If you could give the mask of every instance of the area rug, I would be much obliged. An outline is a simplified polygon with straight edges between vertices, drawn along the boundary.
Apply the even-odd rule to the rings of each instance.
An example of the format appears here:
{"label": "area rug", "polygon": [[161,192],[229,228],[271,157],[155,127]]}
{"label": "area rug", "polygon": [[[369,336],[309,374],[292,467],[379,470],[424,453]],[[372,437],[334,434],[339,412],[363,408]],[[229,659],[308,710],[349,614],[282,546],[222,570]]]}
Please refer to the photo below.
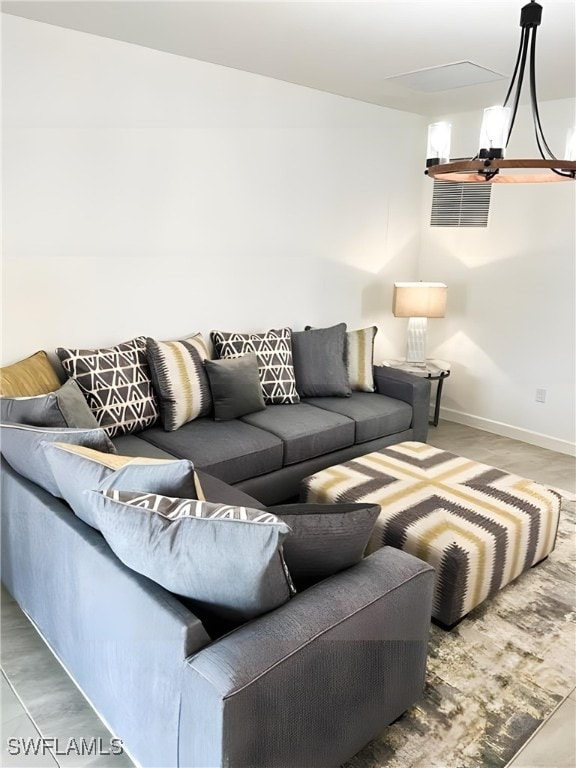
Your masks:
{"label": "area rug", "polygon": [[346,768],[501,768],[508,763],[539,726],[576,685],[576,589],[576,502],[563,499],[556,547],[547,560],[536,566],[471,612],[456,628],[448,632],[432,624],[426,686],[422,699],[346,764]]}

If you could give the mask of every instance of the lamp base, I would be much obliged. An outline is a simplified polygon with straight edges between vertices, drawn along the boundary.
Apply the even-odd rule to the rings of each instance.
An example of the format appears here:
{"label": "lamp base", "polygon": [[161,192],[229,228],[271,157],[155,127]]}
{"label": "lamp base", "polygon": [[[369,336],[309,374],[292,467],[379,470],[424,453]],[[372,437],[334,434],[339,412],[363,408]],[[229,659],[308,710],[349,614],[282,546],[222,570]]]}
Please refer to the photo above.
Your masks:
{"label": "lamp base", "polygon": [[417,365],[425,366],[426,362],[427,330],[427,317],[410,317],[408,323],[406,362]]}

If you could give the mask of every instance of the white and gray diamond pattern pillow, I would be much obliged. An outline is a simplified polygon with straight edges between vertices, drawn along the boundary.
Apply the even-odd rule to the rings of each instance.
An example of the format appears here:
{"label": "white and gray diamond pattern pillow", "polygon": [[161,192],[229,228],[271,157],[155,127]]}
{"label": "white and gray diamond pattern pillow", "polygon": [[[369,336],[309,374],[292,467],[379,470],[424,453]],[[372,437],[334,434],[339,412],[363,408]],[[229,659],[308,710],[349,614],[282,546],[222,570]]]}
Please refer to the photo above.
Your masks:
{"label": "white and gray diamond pattern pillow", "polygon": [[290,328],[271,329],[264,333],[253,333],[247,334],[212,331],[211,336],[218,358],[236,358],[251,352],[255,353],[258,361],[259,374],[265,404],[289,404],[298,403],[300,398],[297,392],[292,353],[291,337],[292,333]]}

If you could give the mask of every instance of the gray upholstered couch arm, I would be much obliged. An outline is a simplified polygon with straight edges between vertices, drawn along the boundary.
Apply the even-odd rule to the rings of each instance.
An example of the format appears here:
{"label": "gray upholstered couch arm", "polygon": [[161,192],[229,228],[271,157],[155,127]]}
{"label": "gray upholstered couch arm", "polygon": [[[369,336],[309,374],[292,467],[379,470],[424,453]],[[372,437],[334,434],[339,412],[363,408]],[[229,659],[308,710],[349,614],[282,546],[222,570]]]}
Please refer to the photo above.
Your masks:
{"label": "gray upholstered couch arm", "polygon": [[428,431],[430,399],[430,381],[425,378],[387,366],[374,366],[374,378],[377,392],[403,401],[413,406],[413,420],[412,424],[413,434],[413,440],[425,442],[427,437]]}
{"label": "gray upholstered couch arm", "polygon": [[399,550],[384,547],[357,565],[306,590],[280,608],[236,630],[186,660],[180,716],[179,766],[245,768],[325,768],[341,765],[419,698],[423,690],[431,609],[433,571],[427,564]]}

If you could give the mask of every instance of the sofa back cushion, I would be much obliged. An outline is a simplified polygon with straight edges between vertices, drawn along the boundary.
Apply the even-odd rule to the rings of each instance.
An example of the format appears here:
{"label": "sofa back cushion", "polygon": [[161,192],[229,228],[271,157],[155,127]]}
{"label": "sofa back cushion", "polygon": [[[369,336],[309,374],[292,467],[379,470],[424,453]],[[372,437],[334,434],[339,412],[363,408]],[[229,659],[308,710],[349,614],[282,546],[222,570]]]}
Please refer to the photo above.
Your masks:
{"label": "sofa back cushion", "polygon": [[258,361],[260,379],[265,404],[284,404],[300,402],[296,386],[291,343],[292,333],[290,327],[277,330],[270,330],[264,333],[252,333],[248,334],[212,331],[211,336],[215,350],[219,358],[236,358],[251,352],[256,354]]}
{"label": "sofa back cushion", "polygon": [[60,385],[60,381],[54,369],[48,359],[46,352],[40,351],[14,364],[0,368],[0,396],[5,397],[14,397],[33,396],[47,393],[57,390]]}
{"label": "sofa back cushion", "polygon": [[76,380],[98,422],[110,437],[114,437],[142,430],[155,423],[159,415],[158,403],[154,393],[146,356],[146,338],[142,336],[109,348],[87,349],[58,348],[57,353],[68,376]]}
{"label": "sofa back cushion", "polygon": [[296,385],[300,397],[350,396],[351,391],[346,360],[346,323],[342,323],[328,328],[316,329],[311,328],[304,331],[293,333],[292,343]]}
{"label": "sofa back cushion", "polygon": [[4,422],[26,424],[36,426],[84,428],[98,428],[99,424],[90,409],[83,394],[75,381],[70,379],[55,391],[50,393],[24,397],[0,397],[0,420]]}
{"label": "sofa back cushion", "polygon": [[184,424],[210,413],[212,404],[209,386],[203,362],[211,357],[202,336],[198,333],[180,341],[157,341],[151,338],[147,338],[147,358],[155,390],[159,400],[160,413],[163,426],[166,431],[174,431]]}
{"label": "sofa back cushion", "polygon": [[275,608],[288,601],[293,589],[282,555],[281,545],[289,531],[288,526],[273,515],[265,511],[160,495],[116,490],[89,492],[93,498],[96,517],[100,529],[112,549],[124,564],[158,583],[174,593],[198,602],[209,613],[222,620],[237,625]]}
{"label": "sofa back cushion", "polygon": [[381,509],[378,504],[347,503],[325,504],[302,503],[268,507],[268,511],[285,522],[292,530],[284,543],[283,551],[287,566],[298,590],[306,589],[311,585],[359,562],[362,558]]}
{"label": "sofa back cushion", "polygon": [[59,490],[59,494],[71,507],[77,516],[92,527],[98,528],[93,508],[92,496],[85,491],[111,489],[127,490],[140,489],[149,493],[156,493],[196,498],[202,495],[196,480],[193,464],[187,460],[166,460],[125,456],[109,454],[80,446],[58,443],[51,443],[44,446],[46,457]]}
{"label": "sofa back cushion", "polygon": [[0,424],[0,443],[2,454],[15,471],[43,488],[54,496],[60,496],[59,488],[54,477],[44,449],[44,443],[57,442],[81,445],[107,453],[115,453],[115,448],[103,429],[80,429],[37,427],[17,424]]}

